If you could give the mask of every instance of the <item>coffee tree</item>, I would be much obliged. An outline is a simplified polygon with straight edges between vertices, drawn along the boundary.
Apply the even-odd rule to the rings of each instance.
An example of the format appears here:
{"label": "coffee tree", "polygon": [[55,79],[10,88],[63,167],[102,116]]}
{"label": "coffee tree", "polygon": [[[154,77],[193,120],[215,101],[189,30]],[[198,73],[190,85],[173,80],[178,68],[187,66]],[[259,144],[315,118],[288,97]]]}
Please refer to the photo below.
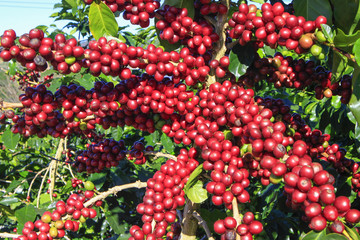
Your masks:
{"label": "coffee tree", "polygon": [[[19,37],[11,28],[1,35],[1,59],[9,64],[11,79],[18,82],[23,91],[18,102],[2,101],[0,105],[1,137],[0,183],[1,237],[20,240],[71,239],[295,239],[359,239],[360,215],[359,131],[360,113],[359,102],[360,92],[360,27],[358,15],[359,2],[351,0],[295,0],[287,5],[281,1],[173,0],[162,2],[150,0],[64,0],[55,6],[59,11],[51,16],[57,20],[70,19],[71,34],[77,33],[88,40],[85,44],[72,36],[40,26]],[[118,25],[115,19],[120,16],[139,27],[135,34]]]}

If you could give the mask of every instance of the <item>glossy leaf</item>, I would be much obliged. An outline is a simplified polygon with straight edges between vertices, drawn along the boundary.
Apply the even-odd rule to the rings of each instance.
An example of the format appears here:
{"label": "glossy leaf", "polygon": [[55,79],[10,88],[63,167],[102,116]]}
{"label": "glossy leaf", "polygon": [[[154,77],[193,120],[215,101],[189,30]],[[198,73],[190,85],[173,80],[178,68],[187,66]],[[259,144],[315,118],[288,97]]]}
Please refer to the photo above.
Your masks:
{"label": "glossy leaf", "polygon": [[341,54],[335,51],[334,52],[332,62],[332,77],[331,79],[332,83],[337,82],[344,73],[345,70],[348,62],[348,58],[347,58]]}
{"label": "glossy leaf", "polygon": [[349,235],[352,239],[360,239],[360,236],[358,232],[353,228],[353,229],[350,228],[345,224],[344,223],[345,229]]}
{"label": "glossy leaf", "polygon": [[343,48],[350,47],[354,45],[356,41],[360,38],[360,31],[355,32],[354,34],[348,35],[344,33],[341,29],[337,29],[336,35],[334,39],[334,43],[336,47]]}
{"label": "glossy leaf", "polygon": [[333,7],[334,24],[339,28],[343,30],[343,32],[352,34],[351,33],[359,28],[359,21],[357,18],[359,14],[358,15],[359,7],[359,0],[331,0],[331,3]]}
{"label": "glossy leaf", "polygon": [[353,49],[353,53],[355,57],[356,62],[360,67],[360,37],[355,43]]}
{"label": "glossy leaf", "polygon": [[118,32],[118,25],[117,23],[114,15],[107,5],[101,1],[99,5],[95,2],[93,2],[90,7],[89,16],[89,24],[90,30],[96,40],[103,36],[108,35],[116,37]]}
{"label": "glossy leaf", "polygon": [[352,82],[352,88],[353,90],[351,98],[349,103],[349,107],[355,118],[358,124],[360,124],[360,67],[357,67],[354,72]]}
{"label": "glossy leaf", "polygon": [[321,27],[325,37],[328,42],[332,43],[334,39],[334,34],[330,26],[326,24],[322,24]]}
{"label": "glossy leaf", "polygon": [[119,214],[123,214],[124,212],[124,210],[119,207],[115,207],[117,208],[112,209],[106,214],[106,218],[109,223],[109,224],[113,230],[116,234],[120,234],[125,232],[125,229],[121,222],[121,219],[119,218]]}
{"label": "glossy leaf", "polygon": [[175,147],[173,142],[166,134],[162,134],[161,138],[161,142],[165,149],[168,153],[173,153]]}
{"label": "glossy leaf", "polygon": [[329,234],[323,237],[321,240],[348,240],[348,238],[343,235],[335,233],[330,233],[332,234]]}
{"label": "glossy leaf", "polygon": [[160,139],[160,135],[159,131],[156,131],[151,134],[144,137],[144,138],[148,145],[155,145]]}
{"label": "glossy leaf", "polygon": [[203,169],[203,164],[200,164],[191,174],[186,184],[184,189],[185,193],[189,190],[190,187],[194,185],[198,176],[202,173]]}
{"label": "glossy leaf", "polygon": [[1,140],[6,148],[11,149],[11,150],[15,149],[18,143],[20,138],[20,134],[14,134],[12,133],[10,128],[7,128],[1,136]]}
{"label": "glossy leaf", "polygon": [[0,202],[0,205],[9,206],[14,203],[20,202],[18,201],[20,200],[16,197],[5,197],[7,198],[3,198]]}
{"label": "glossy leaf", "polygon": [[203,182],[199,180],[189,189],[188,190],[186,195],[192,202],[197,203],[201,203],[205,201],[208,197],[208,195],[207,190],[203,188]]}
{"label": "glossy leaf", "polygon": [[332,11],[331,6],[328,0],[294,0],[293,4],[295,11],[295,15],[299,16],[303,16],[306,20],[310,20],[314,21],[318,16],[325,16],[327,19],[327,23],[328,25],[332,25]]}
{"label": "glossy leaf", "polygon": [[21,208],[15,212],[15,215],[17,219],[18,223],[18,231],[21,232],[24,225],[27,221],[34,221],[36,217],[36,211],[34,206],[32,205],[26,205],[25,207]]}
{"label": "glossy leaf", "polygon": [[15,221],[16,221],[15,212],[13,209],[12,211],[10,207],[0,205],[0,213],[7,218],[12,220]]}
{"label": "glossy leaf", "polygon": [[230,60],[229,71],[233,74],[238,78],[246,73],[246,71],[248,68],[252,63],[254,59],[255,53],[253,47],[249,44],[242,46],[238,44],[231,50],[229,58]]}
{"label": "glossy leaf", "polygon": [[97,189],[100,190],[103,185],[104,184],[106,180],[106,175],[108,174],[104,173],[94,173],[93,175],[92,173],[88,179],[89,181],[93,182]]}
{"label": "glossy leaf", "polygon": [[219,219],[223,219],[227,216],[225,212],[218,209],[212,209],[200,208],[198,211],[201,216],[207,224],[211,232],[214,232],[214,222],[218,220]]}
{"label": "glossy leaf", "polygon": [[122,139],[123,133],[123,128],[120,127],[116,127],[118,128],[113,129],[111,133],[111,137],[116,141],[118,141]]}
{"label": "glossy leaf", "polygon": [[299,239],[302,240],[322,240],[326,234],[326,230],[320,231],[322,232],[317,232],[312,230],[312,231],[309,232],[301,238]]}
{"label": "glossy leaf", "polygon": [[77,8],[77,5],[76,0],[64,0],[63,3],[64,5],[64,3],[68,4],[71,8]]}

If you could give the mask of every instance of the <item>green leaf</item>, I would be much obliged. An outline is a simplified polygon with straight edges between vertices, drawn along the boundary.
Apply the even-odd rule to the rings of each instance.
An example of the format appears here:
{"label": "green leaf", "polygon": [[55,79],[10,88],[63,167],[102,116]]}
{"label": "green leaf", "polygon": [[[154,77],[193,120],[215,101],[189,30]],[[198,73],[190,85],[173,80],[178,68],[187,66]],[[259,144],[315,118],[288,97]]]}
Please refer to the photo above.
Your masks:
{"label": "green leaf", "polygon": [[10,206],[11,204],[19,202],[19,199],[16,197],[9,197],[2,199],[0,202],[0,204],[6,206]]}
{"label": "green leaf", "polygon": [[64,2],[65,2],[72,8],[77,8],[77,5],[76,0],[64,0]]}
{"label": "green leaf", "polygon": [[322,32],[324,33],[325,37],[326,38],[328,42],[333,43],[334,38],[334,34],[330,26],[326,24],[321,24]]}
{"label": "green leaf", "polygon": [[[39,203],[41,207],[45,207],[45,208],[50,204],[51,204],[50,194],[44,193],[40,195],[40,198]],[[36,204],[37,200],[37,199],[38,198],[34,199],[33,204]]]}
{"label": "green leaf", "polygon": [[11,182],[9,186],[8,186],[6,190],[7,192],[11,192],[15,189],[21,184],[21,180],[15,180]]}
{"label": "green leaf", "polygon": [[203,168],[203,164],[200,164],[191,174],[186,184],[184,190],[186,194],[187,192],[188,191],[190,187],[194,185],[196,181],[195,181],[197,178],[202,172]]}
{"label": "green leaf", "polygon": [[205,201],[208,197],[208,195],[207,190],[203,188],[203,182],[199,180],[189,189],[188,190],[186,195],[192,202],[197,203],[201,203]]}
{"label": "green leaf", "polygon": [[153,133],[146,136],[144,138],[148,146],[149,145],[154,145],[159,142],[160,135],[159,131],[154,131]]}
{"label": "green leaf", "polygon": [[357,231],[353,228],[354,229],[349,228],[345,223],[344,225],[346,230],[349,235],[353,240],[358,239],[360,239],[360,236]]}
{"label": "green leaf", "polygon": [[122,127],[119,127],[115,128],[114,130],[114,127],[111,133],[111,137],[116,141],[118,141],[122,138],[123,134],[123,129]]}
{"label": "green leaf", "polygon": [[253,2],[260,3],[258,4],[263,4],[267,1],[263,0],[250,0]]}
{"label": "green leaf", "polygon": [[335,51],[333,52],[332,65],[332,75],[331,82],[333,83],[337,82],[344,73],[344,72],[346,69],[348,61],[348,58],[347,58],[343,55]]}
{"label": "green leaf", "polygon": [[353,52],[355,56],[355,59],[358,65],[360,66],[360,37],[355,43],[353,48]]}
{"label": "green leaf", "polygon": [[353,34],[349,35],[345,34],[340,28],[336,29],[336,35],[334,39],[334,43],[336,47],[340,48],[344,48],[353,46],[355,43],[360,37],[360,31],[358,31]]}
{"label": "green leaf", "polygon": [[81,78],[77,79],[80,85],[84,87],[87,91],[88,90],[92,89],[94,85],[95,79],[91,74],[84,74]]}
{"label": "green leaf", "polygon": [[325,228],[323,231],[319,232],[311,231],[301,238],[299,239],[302,240],[319,240],[323,239],[324,236],[325,238],[326,232]]}
{"label": "green leaf", "polygon": [[9,75],[15,75],[16,73],[16,62],[11,62],[13,61],[9,62]]}
{"label": "green leaf", "polygon": [[32,205],[28,205],[22,208],[21,208],[15,212],[15,215],[17,219],[18,223],[18,231],[21,232],[24,225],[27,221],[29,221],[33,222],[36,218],[36,211],[34,206]]}
{"label": "green leaf", "polygon": [[10,128],[7,128],[1,136],[1,140],[6,148],[11,149],[11,150],[15,149],[18,143],[20,138],[20,134],[16,134],[12,133]]}
{"label": "green leaf", "polygon": [[121,234],[125,232],[126,229],[124,227],[122,222],[120,221],[121,219],[119,216],[119,215],[124,213],[124,210],[119,207],[117,207],[112,209],[110,210],[112,211],[107,211],[106,218],[113,231],[117,234]]}
{"label": "green leaf", "polygon": [[163,145],[166,151],[171,154],[172,153],[173,153],[175,147],[174,144],[175,143],[171,140],[172,139],[165,134],[162,134],[161,138],[161,142]]}
{"label": "green leaf", "polygon": [[332,25],[332,11],[331,6],[328,0],[293,0],[293,4],[295,11],[295,15],[299,16],[303,16],[306,20],[310,20],[314,21],[317,17],[322,15],[326,17],[328,22],[327,23],[328,25]]}
{"label": "green leaf", "polygon": [[102,2],[101,1],[99,5],[95,2],[93,2],[90,7],[89,14],[89,24],[90,30],[96,40],[103,36],[108,35],[116,37],[118,32],[118,25],[117,23],[114,15],[107,5]]}
{"label": "green leaf", "polygon": [[329,234],[321,238],[321,240],[348,240],[348,238],[343,235],[335,233],[330,233],[332,234]]}
{"label": "green leaf", "polygon": [[218,219],[223,219],[227,216],[225,212],[218,209],[212,209],[211,211],[205,208],[200,208],[198,211],[201,216],[207,224],[211,232],[214,232],[214,225],[215,221],[220,220]]}
{"label": "green leaf", "polygon": [[249,44],[242,46],[238,44],[231,50],[229,58],[230,60],[229,71],[233,74],[238,78],[246,73],[246,71],[253,61],[254,60],[255,52],[252,46]]}
{"label": "green leaf", "polygon": [[97,189],[98,190],[100,190],[104,183],[105,183],[106,179],[106,177],[107,173],[95,173],[91,175],[88,179],[89,181],[93,182]]}
{"label": "green leaf", "polygon": [[349,108],[353,114],[358,124],[360,124],[360,67],[356,67],[354,71],[354,72],[352,80],[352,88],[353,90],[351,98],[349,102]]}
{"label": "green leaf", "polygon": [[6,217],[4,218],[12,219],[10,220],[16,221],[15,212],[8,207],[4,206],[0,206],[0,213],[4,216]]}
{"label": "green leaf", "polygon": [[334,24],[339,28],[343,30],[346,33],[350,33],[350,34],[359,27],[358,25],[359,21],[358,17],[359,5],[359,1],[357,0],[331,0],[331,3],[333,7]]}

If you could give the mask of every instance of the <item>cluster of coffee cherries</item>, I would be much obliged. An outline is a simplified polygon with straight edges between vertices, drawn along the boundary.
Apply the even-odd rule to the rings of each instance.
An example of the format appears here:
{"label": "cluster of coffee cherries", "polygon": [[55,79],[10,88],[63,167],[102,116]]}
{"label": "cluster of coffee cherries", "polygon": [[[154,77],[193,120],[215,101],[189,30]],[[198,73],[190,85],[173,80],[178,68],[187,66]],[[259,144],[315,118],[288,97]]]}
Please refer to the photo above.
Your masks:
{"label": "cluster of coffee cherries", "polygon": [[226,14],[228,10],[227,8],[224,4],[217,2],[211,2],[211,0],[200,0],[200,2],[199,3],[195,3],[194,6],[196,8],[200,8],[200,14],[204,16],[206,15],[217,14],[224,15]]}
{"label": "cluster of coffee cherries", "polygon": [[[80,122],[74,120],[74,117],[70,118],[66,108],[61,105],[65,106],[59,97],[56,98],[57,93],[54,94],[46,89],[45,85],[41,84],[34,88],[30,87],[26,88],[25,93],[20,95],[19,98],[24,108],[22,109],[23,113],[22,115],[15,115],[13,119],[12,119],[15,124],[12,129],[13,133],[19,133],[27,137],[35,134],[39,137],[44,137],[47,135],[51,135],[55,137],[65,136],[69,134],[69,132],[83,132],[80,128]],[[60,109],[63,107],[64,111],[61,113]],[[78,117],[82,117],[79,112]],[[69,98],[72,100],[76,100]]]}
{"label": "cluster of coffee cherries", "polygon": [[[125,99],[127,110],[138,109],[145,111],[142,106],[145,101],[145,96],[137,93],[146,93],[149,89],[149,95],[157,94],[153,89],[146,86],[152,86],[159,91],[159,98],[163,95],[165,104],[174,108],[169,112],[160,112],[158,108],[149,107],[155,112],[168,122],[162,126],[163,131],[174,139],[175,143],[195,144],[201,152],[201,156],[204,161],[204,169],[209,172],[212,179],[206,187],[212,195],[212,202],[216,205],[224,204],[231,210],[234,197],[240,202],[245,203],[251,199],[246,189],[250,185],[249,177],[261,176],[260,170],[267,171],[271,174],[263,174],[263,179],[270,178],[272,173],[275,180],[279,180],[288,172],[293,169],[288,166],[294,155],[301,158],[301,162],[312,163],[312,158],[320,156],[324,152],[329,154],[327,161],[331,162],[330,154],[336,154],[335,147],[324,144],[329,138],[318,131],[311,131],[310,127],[305,125],[299,116],[289,114],[289,108],[278,100],[255,98],[252,90],[246,90],[228,81],[212,84],[208,90],[202,90],[196,95],[191,92],[187,92],[185,87],[181,92],[182,85],[178,85],[178,91],[174,91],[174,86],[172,82],[160,84],[157,80],[152,80],[155,85],[147,85],[150,81],[139,82],[136,77],[122,82],[108,91],[115,89],[120,91],[121,99]],[[171,104],[166,102],[168,96],[174,97],[176,93],[181,103]],[[260,160],[265,158],[277,160],[267,168],[265,162]],[[222,131],[227,128],[232,135],[231,140],[225,139],[227,134]],[[177,172],[182,180],[191,173],[182,169],[184,176]],[[100,82],[98,90],[113,85]],[[129,98],[135,104],[142,103],[134,108],[129,105]],[[291,206],[299,200],[291,195]],[[248,145],[247,154],[242,154],[242,147]],[[288,128],[297,129],[294,134]],[[262,181],[263,185],[268,185],[269,181]],[[155,191],[155,187],[150,184],[149,188]],[[131,95],[134,89],[136,89],[136,95]],[[166,182],[158,188],[162,190]],[[345,158],[339,155],[340,162]],[[292,164],[300,165],[300,161]],[[150,218],[147,214],[144,219]],[[283,115],[279,119],[277,115]],[[354,221],[350,218],[350,224]],[[198,164],[192,163],[194,167]],[[232,191],[227,191],[228,187]],[[167,216],[172,216],[171,212]],[[275,114],[275,123],[273,118]],[[173,162],[169,160],[169,164]]]}
{"label": "cluster of coffee cherries", "polygon": [[323,156],[319,158],[326,161],[327,161],[332,164],[333,167],[339,172],[344,174],[348,174],[352,175],[351,182],[351,186],[353,191],[356,192],[358,197],[360,197],[360,180],[359,163],[351,159],[345,158],[346,153],[346,149],[340,148],[338,144],[334,144],[325,150]]}
{"label": "cluster of coffee cherries", "polygon": [[26,71],[17,71],[16,74],[10,77],[10,80],[18,82],[20,90],[24,90],[28,87],[36,87],[41,84],[43,84],[47,87],[51,86],[50,85],[50,82],[53,78],[53,74],[47,75],[45,77],[41,78],[40,72],[36,71],[24,70]]}
{"label": "cluster of coffee cherries", "polygon": [[71,180],[71,184],[73,188],[75,188],[79,186],[80,188],[81,186],[82,188],[83,180],[75,178],[72,178]]}
{"label": "cluster of coffee cherries", "polygon": [[117,141],[110,139],[106,139],[97,143],[92,143],[87,146],[87,150],[82,151],[78,152],[73,165],[77,170],[79,172],[87,171],[88,173],[101,172],[104,168],[108,168],[117,166],[121,160],[126,159],[127,149],[123,140]]}
{"label": "cluster of coffee cherries", "polygon": [[[154,176],[147,181],[147,186],[145,194],[143,198],[143,202],[138,205],[136,209],[138,213],[142,215],[143,224],[141,228],[139,226],[135,225],[130,228],[130,232],[131,236],[129,240],[150,239],[159,239],[166,235],[167,229],[168,226],[176,221],[177,217],[175,208],[184,206],[185,202],[185,194],[183,189],[191,174],[200,163],[196,160],[197,156],[197,150],[194,148],[190,148],[189,150],[181,149],[176,161],[170,159],[166,161],[166,163],[161,166],[160,170],[155,173]],[[156,224],[152,227],[152,220]]]}
{"label": "cluster of coffee cherries", "polygon": [[86,219],[91,218],[95,218],[97,215],[97,211],[92,207],[96,206],[99,207],[103,203],[100,201],[96,202],[93,206],[84,207],[85,202],[94,197],[94,184],[91,182],[86,182],[85,186],[87,190],[79,194],[71,194],[66,201],[58,201],[56,204],[56,208],[53,212],[47,211],[42,214],[41,218],[33,222],[29,221],[25,223],[22,233],[23,234],[14,239],[19,240],[48,240],[62,238],[65,236],[66,231],[70,231],[77,232],[81,223],[85,223]]}
{"label": "cluster of coffee cherries", "polygon": [[160,114],[162,119],[169,119],[174,112],[182,113],[186,110],[186,105],[195,105],[196,101],[189,101],[194,95],[192,91],[187,91],[184,84],[175,85],[167,78],[160,82],[145,74],[141,77],[135,77],[122,81],[114,87],[113,83],[96,82],[93,89],[87,90],[80,86],[73,84],[67,86],[63,85],[53,94],[42,85],[35,88],[28,87],[24,94],[20,96],[21,102],[25,108],[23,116],[15,115],[13,132],[28,136],[36,134],[41,138],[49,134],[56,137],[65,136],[72,132],[85,132],[90,131],[95,128],[95,124],[100,124],[106,129],[112,126],[119,126],[130,125],[142,130],[153,132],[156,126],[161,127],[162,125],[157,126],[157,122],[162,122],[159,115],[157,120],[152,118],[151,114]]}
{"label": "cluster of coffee cherries", "polygon": [[[210,86],[209,91],[203,90],[199,92],[199,102],[200,110],[190,111],[181,119],[163,127],[164,132],[178,141],[189,138],[201,149],[201,156],[204,160],[204,169],[210,171],[211,181],[207,184],[206,189],[212,196],[212,202],[216,205],[224,204],[229,210],[235,196],[239,202],[244,203],[251,199],[245,188],[249,186],[249,175],[253,177],[261,177],[261,183],[266,186],[271,182],[276,184],[288,175],[296,172],[299,177],[308,177],[304,182],[304,186],[284,187],[288,197],[287,205],[297,210],[309,203],[317,203],[326,206],[333,204],[332,200],[326,201],[335,195],[333,184],[334,180],[328,172],[322,169],[321,164],[313,162],[312,158],[319,158],[335,165],[343,171],[348,161],[338,149],[338,145],[328,145],[329,136],[318,130],[311,130],[298,115],[291,115],[287,106],[280,100],[274,100],[257,98],[255,103],[252,91],[243,89],[226,81],[222,84],[216,83]],[[360,221],[358,217],[359,210],[352,209],[347,215],[343,215],[345,221],[352,224]],[[232,146],[232,142],[224,139],[225,133],[217,131],[221,125],[229,127],[234,138],[232,139],[238,146]],[[320,189],[318,198],[307,199],[310,195],[308,186]],[[315,180],[314,165],[320,172],[316,179],[328,176],[325,182]],[[310,228],[318,230],[313,220],[309,219],[310,223]],[[238,145],[247,148],[244,155]],[[305,174],[312,171],[314,176]],[[274,122],[273,116],[279,119]],[[185,130],[180,128],[186,126]],[[206,117],[206,121],[201,118]],[[305,182],[308,184],[305,188]],[[185,120],[184,124],[180,123]]]}
{"label": "cluster of coffee cherries", "polygon": [[[148,27],[150,22],[149,19],[153,18],[156,10],[160,7],[160,2],[152,0],[116,0],[118,1],[110,0],[102,0],[110,9],[114,13],[119,11],[124,11],[123,16],[124,20],[129,20],[134,25],[139,25],[143,28]],[[83,0],[85,4],[91,4],[94,0]]]}
{"label": "cluster of coffee cherries", "polygon": [[219,37],[214,31],[213,27],[205,21],[200,20],[199,22],[193,21],[193,19],[188,16],[188,12],[186,8],[178,8],[167,5],[162,9],[156,12],[163,17],[156,24],[156,28],[160,29],[160,38],[169,41],[169,43],[173,44],[180,41],[192,50],[201,55],[203,55],[212,48],[212,43],[218,41]]}
{"label": "cluster of coffee cherries", "polygon": [[166,235],[166,239],[171,240],[178,240],[180,238],[181,230],[181,225],[178,220],[177,222],[176,222],[172,224],[171,225],[170,230]]}
{"label": "cluster of coffee cherries", "polygon": [[0,122],[1,124],[5,124],[7,119],[13,120],[13,121],[17,119],[19,117],[16,117],[15,111],[12,109],[6,109],[4,110],[0,110]]}
{"label": "cluster of coffee cherries", "polygon": [[146,161],[146,155],[145,157],[146,152],[152,152],[154,151],[154,147],[150,145],[146,146],[140,141],[136,141],[132,146],[129,152],[128,159],[134,161],[134,164],[140,165],[145,163]]}
{"label": "cluster of coffee cherries", "polygon": [[230,60],[228,56],[224,56],[217,60],[215,59],[210,61],[209,65],[211,69],[215,69],[215,76],[221,79],[222,79],[227,76],[228,72],[228,68],[230,64]]}
{"label": "cluster of coffee cherries", "polygon": [[[284,189],[288,198],[286,204],[293,209],[297,209],[301,208],[305,213],[303,219],[310,221],[309,227],[317,231],[321,231],[329,224],[332,231],[336,233],[342,233],[345,227],[342,222],[342,219],[351,224],[357,224],[360,220],[360,211],[356,209],[351,209],[351,204],[349,198],[344,196],[340,196],[336,197],[334,185],[335,179],[329,172],[323,169],[321,164],[313,162],[309,158],[299,157],[299,155],[294,154],[289,157],[287,161],[286,159],[287,167],[291,169],[291,172],[287,172],[284,177],[285,186]],[[298,161],[298,165],[294,163]]]}
{"label": "cluster of coffee cherries", "polygon": [[255,235],[261,233],[263,229],[263,227],[262,223],[256,220],[254,214],[251,212],[247,212],[243,215],[242,222],[242,223],[238,225],[236,219],[232,217],[227,217],[224,219],[217,220],[214,224],[214,230],[217,234],[221,235],[221,239],[236,239],[236,233],[240,235],[242,240],[249,240],[253,239],[253,235]]}
{"label": "cluster of coffee cherries", "polygon": [[77,169],[78,172],[82,172],[85,171],[89,173],[100,172],[107,168],[116,167],[120,161],[126,158],[129,160],[134,162],[134,164],[144,164],[146,161],[146,152],[153,152],[154,150],[153,146],[146,146],[140,141],[135,141],[129,151],[126,146],[124,140],[116,141],[112,139],[103,139],[102,141],[96,142],[92,142],[91,144],[87,144],[87,150],[77,152],[77,153],[73,167]]}
{"label": "cluster of coffee cherries", "polygon": [[285,57],[280,53],[276,53],[273,58],[257,58],[244,75],[239,78],[239,82],[240,82],[249,87],[253,87],[256,83],[265,79],[268,83],[273,83],[276,88],[283,87],[301,89],[310,88],[314,90],[316,99],[321,99],[325,97],[330,98],[334,95],[338,95],[341,96],[341,102],[345,104],[349,102],[351,95],[351,76],[347,75],[343,75],[337,82],[331,83],[332,73],[326,70],[322,67],[316,67],[314,61],[305,61],[302,59],[294,59],[291,57]]}
{"label": "cluster of coffee cherries", "polygon": [[324,16],[320,16],[314,21],[306,21],[304,17],[292,15],[284,11],[284,7],[279,1],[273,5],[265,2],[261,7],[261,16],[256,15],[260,12],[255,5],[248,5],[244,3],[239,5],[239,11],[234,13],[229,21],[229,26],[232,28],[229,32],[229,36],[234,39],[239,39],[239,43],[242,45],[254,40],[258,41],[263,44],[266,44],[275,49],[278,45],[283,46],[290,50],[295,50],[296,53],[302,53],[311,48],[314,44],[312,36],[316,29],[321,29],[321,24],[326,24],[327,20]]}
{"label": "cluster of coffee cherries", "polygon": [[[77,39],[72,38],[67,40],[63,34],[57,34],[54,39],[44,37],[43,31],[38,29],[32,29],[29,33],[24,35],[19,38],[19,46],[13,40],[7,45],[5,44],[0,56],[5,62],[14,59],[30,70],[43,71],[47,68],[48,62],[58,71],[62,74],[78,73],[84,68],[93,75],[98,76],[102,73],[106,75],[119,76],[122,80],[130,78],[132,75],[130,68],[139,68],[144,70],[158,81],[162,81],[167,76],[172,76],[175,84],[185,79],[186,84],[191,85],[204,81],[210,70],[206,63],[211,59],[210,52],[201,56],[193,57],[193,53],[198,48],[193,43],[199,44],[202,50],[205,45],[206,50],[211,47],[213,42],[218,38],[216,34],[214,36],[213,29],[204,22],[200,24],[191,24],[196,28],[199,33],[195,41],[191,41],[189,48],[182,48],[180,52],[166,52],[161,48],[150,44],[147,48],[128,46],[113,40],[108,41],[104,36],[97,40],[90,41],[88,50],[78,45]],[[11,38],[9,34],[16,36],[14,30],[6,30],[3,35],[6,39]],[[34,38],[36,41],[36,45],[32,44]],[[13,51],[13,48],[19,49],[19,51]],[[204,46],[203,41],[207,42]],[[183,9],[180,11],[187,11]]]}

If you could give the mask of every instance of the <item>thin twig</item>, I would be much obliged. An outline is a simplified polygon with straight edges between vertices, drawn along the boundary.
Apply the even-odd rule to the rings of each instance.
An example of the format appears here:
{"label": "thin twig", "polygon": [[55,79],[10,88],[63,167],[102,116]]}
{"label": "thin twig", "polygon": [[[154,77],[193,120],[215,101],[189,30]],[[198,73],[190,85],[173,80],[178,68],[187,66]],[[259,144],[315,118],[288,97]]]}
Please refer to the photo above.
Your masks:
{"label": "thin twig", "polygon": [[[51,180],[49,188],[50,192],[50,198],[51,202],[53,201],[53,197],[52,196],[54,191],[56,176],[58,165],[58,161],[52,160],[50,164],[50,172],[49,179]],[[60,159],[63,149],[65,140],[64,139],[60,139],[57,150],[55,155],[55,159]]]}
{"label": "thin twig", "polygon": [[210,240],[214,240],[214,239],[210,230],[208,227],[206,222],[201,216],[198,212],[194,211],[193,214],[193,215],[198,221],[198,222],[202,227],[204,229],[208,239]]}
{"label": "thin twig", "polygon": [[12,183],[12,181],[0,179],[0,182],[8,183]]}
{"label": "thin twig", "polygon": [[41,193],[46,177],[46,176],[48,173],[50,169],[50,167],[49,165],[46,169],[46,171],[44,175],[44,179],[43,177],[39,190],[37,197],[37,208],[39,208],[40,201],[40,197]]}
{"label": "thin twig", "polygon": [[27,197],[31,196],[30,195],[30,191],[31,193],[32,186],[34,183],[37,177],[43,172],[49,168],[44,168],[46,169],[43,169],[37,173],[31,182],[28,190]]}
{"label": "thin twig", "polygon": [[66,185],[66,182],[62,176],[57,172],[56,174],[58,178],[59,177],[64,184]]}
{"label": "thin twig", "polygon": [[6,233],[0,233],[0,238],[5,238],[3,239],[8,238],[16,238],[22,236],[18,234]]}
{"label": "thin twig", "polygon": [[150,155],[155,157],[155,159],[161,157],[163,157],[174,160],[176,161],[177,159],[177,157],[173,155],[160,152],[148,151],[147,151],[143,154],[146,155]]}
{"label": "thin twig", "polygon": [[105,192],[100,193],[100,194],[86,202],[84,204],[85,207],[88,207],[92,205],[96,202],[104,199],[110,195],[112,194],[116,194],[116,193],[126,189],[133,188],[143,188],[147,186],[147,183],[145,182],[137,181],[134,183],[132,183],[114,187]]}
{"label": "thin twig", "polygon": [[68,170],[69,170],[71,175],[74,180],[75,176],[76,175],[74,175],[70,165],[67,165]]}

